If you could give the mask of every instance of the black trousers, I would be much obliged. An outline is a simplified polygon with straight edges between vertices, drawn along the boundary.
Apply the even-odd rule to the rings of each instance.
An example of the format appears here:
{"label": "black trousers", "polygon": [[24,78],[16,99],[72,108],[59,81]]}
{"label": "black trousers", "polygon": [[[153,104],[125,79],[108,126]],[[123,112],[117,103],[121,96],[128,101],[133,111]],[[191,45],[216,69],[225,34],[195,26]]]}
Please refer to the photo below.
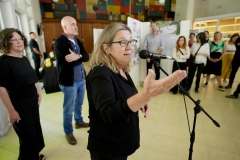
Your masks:
{"label": "black trousers", "polygon": [[40,58],[33,58],[35,66],[35,69],[38,80],[41,80],[42,78],[39,71],[40,67]]}
{"label": "black trousers", "polygon": [[240,93],[240,83],[239,83],[236,90],[235,91],[233,95],[236,97],[238,97],[238,96]]}
{"label": "black trousers", "polygon": [[229,83],[229,84],[231,87],[235,78],[236,72],[237,72],[239,67],[240,67],[240,62],[235,60],[235,62],[233,59],[232,64],[232,70],[230,74]]}
{"label": "black trousers", "polygon": [[35,95],[34,96],[24,99],[11,99],[11,100],[16,111],[18,112],[21,119],[18,123],[13,123],[13,126],[15,131],[18,136],[20,144],[18,160],[38,160],[39,158],[39,153],[44,147],[45,146],[41,127],[40,121],[39,110],[38,101],[38,97],[39,96]]}
{"label": "black trousers", "polygon": [[[160,70],[155,64],[153,61],[153,60],[150,60],[149,64],[147,61],[147,75],[148,73],[148,69],[152,69],[152,65],[154,65],[155,75],[156,73],[156,78],[154,79],[158,80],[160,77]],[[159,62],[160,65],[160,60],[154,60],[155,61]]]}
{"label": "black trousers", "polygon": [[[186,70],[186,62],[178,62],[178,66],[177,64],[174,60],[173,67],[172,72],[173,72],[180,69],[181,70]],[[188,83],[187,77],[185,78],[181,81],[180,86],[186,91],[188,91],[188,87],[187,83]],[[176,86],[175,86],[170,90],[173,92],[177,92],[178,90],[177,84]],[[179,64],[179,69],[178,67]]]}
{"label": "black trousers", "polygon": [[91,160],[127,160],[127,156],[118,156],[114,155],[111,153],[106,153],[98,152],[90,151]]}
{"label": "black trousers", "polygon": [[188,89],[190,89],[193,81],[193,79],[197,68],[196,83],[195,89],[198,89],[199,87],[201,77],[202,71],[203,73],[204,63],[198,64],[193,63],[189,68],[188,73]]}

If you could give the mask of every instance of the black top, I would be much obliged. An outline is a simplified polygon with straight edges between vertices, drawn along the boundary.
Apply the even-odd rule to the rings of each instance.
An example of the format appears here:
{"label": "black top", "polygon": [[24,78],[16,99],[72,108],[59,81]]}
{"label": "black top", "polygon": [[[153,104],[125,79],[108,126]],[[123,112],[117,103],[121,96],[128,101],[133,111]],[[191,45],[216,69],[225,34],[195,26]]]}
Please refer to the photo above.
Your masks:
{"label": "black top", "polygon": [[235,42],[236,50],[232,61],[235,63],[239,64],[240,62],[240,45],[237,45],[237,43],[240,43],[240,37],[238,37]]}
{"label": "black top", "polygon": [[81,58],[75,61],[71,62],[70,63],[65,60],[65,56],[69,54],[71,54],[70,53],[69,49],[74,50],[72,47],[71,42],[63,33],[62,35],[55,40],[54,47],[54,51],[56,55],[57,64],[58,74],[59,72],[58,80],[60,85],[68,86],[72,86],[74,81],[74,66],[76,66],[82,63],[82,62],[86,62],[89,60],[89,56],[87,52],[85,50],[81,42],[76,38],[77,40],[77,42],[80,48]]}
{"label": "black top", "polygon": [[139,148],[140,137],[139,128],[139,123],[138,112],[132,112],[127,104],[127,99],[137,93],[137,90],[129,74],[127,74],[128,81],[120,75],[113,72],[106,66],[98,66],[91,70],[86,79],[87,92],[88,96],[89,106],[89,113],[90,125],[88,145],[88,149],[92,151],[109,153],[113,153],[120,156],[127,156],[135,152],[136,149]]}
{"label": "black top", "polygon": [[22,88],[29,88],[30,85],[30,91],[37,81],[37,79],[35,71],[31,66],[29,60],[25,57],[24,56],[21,58],[4,55],[3,54],[0,58],[0,86],[6,88],[10,95],[23,96],[27,97],[33,93],[27,93],[29,92],[25,89]]}
{"label": "black top", "polygon": [[40,58],[39,55],[40,54],[35,53],[33,49],[34,48],[36,48],[39,52],[40,50],[39,51],[39,46],[37,42],[38,41],[36,41],[33,39],[32,38],[29,42],[29,46],[32,53],[32,58],[35,59]]}

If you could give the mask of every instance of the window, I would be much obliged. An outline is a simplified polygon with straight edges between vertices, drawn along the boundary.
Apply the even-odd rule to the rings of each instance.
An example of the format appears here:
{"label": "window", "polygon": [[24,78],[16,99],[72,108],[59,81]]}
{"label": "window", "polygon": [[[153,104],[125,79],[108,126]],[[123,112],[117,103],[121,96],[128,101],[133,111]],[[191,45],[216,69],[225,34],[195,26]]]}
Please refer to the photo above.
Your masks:
{"label": "window", "polygon": [[[20,14],[16,12],[15,12],[17,24],[17,28],[21,31],[23,31],[22,28]],[[26,52],[24,49],[22,53],[25,57],[26,56]]]}
{"label": "window", "polygon": [[1,8],[0,10],[0,31],[4,29],[3,19],[1,11]]}
{"label": "window", "polygon": [[22,31],[21,22],[21,21],[19,13],[15,12],[17,24],[17,28],[21,31]]}

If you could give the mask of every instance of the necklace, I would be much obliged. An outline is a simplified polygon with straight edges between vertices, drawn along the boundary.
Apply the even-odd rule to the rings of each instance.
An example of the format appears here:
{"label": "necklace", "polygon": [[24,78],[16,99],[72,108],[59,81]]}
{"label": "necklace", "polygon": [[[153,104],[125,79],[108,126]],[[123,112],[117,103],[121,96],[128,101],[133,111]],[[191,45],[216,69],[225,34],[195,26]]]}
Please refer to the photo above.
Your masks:
{"label": "necklace", "polygon": [[24,56],[21,54],[11,53],[6,54],[13,57],[22,58]]}

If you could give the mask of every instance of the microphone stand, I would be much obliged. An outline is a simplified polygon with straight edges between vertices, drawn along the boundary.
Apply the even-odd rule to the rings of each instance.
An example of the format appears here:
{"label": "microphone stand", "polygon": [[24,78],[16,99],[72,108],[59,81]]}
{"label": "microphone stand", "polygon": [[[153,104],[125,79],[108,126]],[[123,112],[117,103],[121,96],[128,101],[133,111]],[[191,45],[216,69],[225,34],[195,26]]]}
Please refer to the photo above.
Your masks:
{"label": "microphone stand", "polygon": [[[190,95],[187,91],[185,91],[178,83],[177,85],[183,93],[184,94],[191,99],[196,106],[194,108],[194,118],[192,132],[190,136],[190,142],[189,155],[188,160],[192,160],[193,145],[195,140],[195,128],[196,124],[197,114],[201,112],[199,111],[203,111],[212,121],[217,127],[220,127],[219,123],[212,118],[200,105],[200,100],[195,101]],[[165,74],[166,75],[168,76],[169,74],[163,69],[158,61],[154,61],[153,59],[155,65],[159,68],[157,69],[161,69]]]}

